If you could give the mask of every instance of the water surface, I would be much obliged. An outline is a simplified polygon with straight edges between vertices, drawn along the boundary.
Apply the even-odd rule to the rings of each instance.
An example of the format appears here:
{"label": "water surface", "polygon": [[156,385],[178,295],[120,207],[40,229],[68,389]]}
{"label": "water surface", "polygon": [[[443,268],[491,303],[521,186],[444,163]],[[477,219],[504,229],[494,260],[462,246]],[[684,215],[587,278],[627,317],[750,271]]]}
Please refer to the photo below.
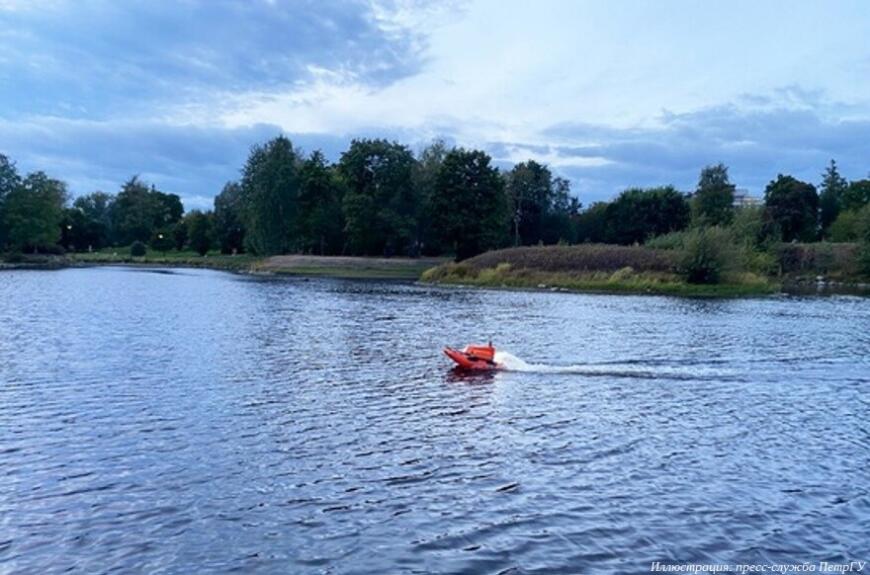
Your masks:
{"label": "water surface", "polygon": [[[20,271],[0,273],[0,573],[640,573],[654,561],[790,563],[870,559],[870,399],[870,300],[845,296],[714,300],[443,289],[390,282],[253,278],[209,271],[94,268],[52,272]],[[469,378],[451,372],[439,348],[489,339],[527,364],[519,371]]]}

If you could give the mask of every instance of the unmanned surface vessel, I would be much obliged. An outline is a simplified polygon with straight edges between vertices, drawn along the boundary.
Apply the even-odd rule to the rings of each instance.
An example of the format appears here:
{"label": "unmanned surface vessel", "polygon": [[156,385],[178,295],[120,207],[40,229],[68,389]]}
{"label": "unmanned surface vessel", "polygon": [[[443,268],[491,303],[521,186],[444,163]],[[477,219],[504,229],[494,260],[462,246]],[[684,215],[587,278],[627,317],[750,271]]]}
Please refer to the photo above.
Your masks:
{"label": "unmanned surface vessel", "polygon": [[444,347],[444,353],[457,364],[458,368],[466,370],[479,371],[488,371],[504,369],[503,365],[495,361],[495,350],[491,342],[486,345],[469,345],[461,350],[448,347]]}

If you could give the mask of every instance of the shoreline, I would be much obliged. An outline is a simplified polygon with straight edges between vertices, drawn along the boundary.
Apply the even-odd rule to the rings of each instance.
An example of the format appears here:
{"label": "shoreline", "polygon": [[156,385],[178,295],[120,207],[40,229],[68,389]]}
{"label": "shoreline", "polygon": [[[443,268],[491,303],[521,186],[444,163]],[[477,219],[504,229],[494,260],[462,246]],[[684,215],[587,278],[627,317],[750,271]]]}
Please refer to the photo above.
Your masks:
{"label": "shoreline", "polygon": [[91,253],[62,256],[28,256],[21,262],[0,262],[0,271],[27,270],[41,270],[48,271],[72,268],[99,267],[155,267],[201,269],[210,269],[242,274],[270,276],[328,277],[354,279],[372,279],[417,281],[427,269],[445,263],[445,258],[380,258],[337,256],[306,256],[300,255],[261,257],[242,255],[211,254],[203,256],[185,254],[149,255],[137,257],[104,253]]}
{"label": "shoreline", "polygon": [[75,254],[66,256],[41,256],[38,261],[0,262],[0,272],[19,270],[54,270],[103,266],[141,268],[156,267],[216,270],[247,275],[410,281],[422,286],[436,286],[466,289],[488,289],[518,291],[572,293],[607,295],[651,295],[693,298],[753,298],[779,294],[820,295],[836,294],[870,296],[870,283],[837,279],[805,276],[787,276],[775,279],[753,276],[747,281],[712,284],[689,284],[674,274],[653,273],[563,272],[544,272],[539,270],[500,268],[485,268],[468,275],[451,273],[458,266],[442,258],[377,258],[373,257],[292,255],[265,257],[213,254],[204,257],[186,255],[133,257],[110,254]]}

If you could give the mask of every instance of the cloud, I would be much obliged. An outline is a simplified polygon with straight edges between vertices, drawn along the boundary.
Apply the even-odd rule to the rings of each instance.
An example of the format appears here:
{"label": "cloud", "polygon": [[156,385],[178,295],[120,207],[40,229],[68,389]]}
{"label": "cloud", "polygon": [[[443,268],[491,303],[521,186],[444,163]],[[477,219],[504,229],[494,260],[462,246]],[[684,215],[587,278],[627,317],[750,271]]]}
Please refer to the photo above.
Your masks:
{"label": "cloud", "polygon": [[[0,122],[0,139],[8,148],[0,151],[16,160],[21,172],[41,170],[67,181],[74,196],[98,190],[116,192],[124,181],[137,174],[162,190],[179,194],[188,208],[211,208],[211,198],[220,191],[224,183],[238,178],[251,146],[281,134],[277,126],[261,125],[236,129],[168,125],[158,122],[107,122],[50,118],[41,118],[22,123]],[[304,150],[322,149],[334,157],[345,143],[331,137],[313,136],[293,139]]]}
{"label": "cloud", "polygon": [[119,3],[108,0],[0,0],[0,143],[26,169],[42,169],[69,180],[74,193],[116,188],[137,172],[198,207],[238,173],[250,145],[283,132],[307,149],[322,148],[334,161],[354,136],[383,136],[417,147],[435,137],[488,151],[502,168],[529,158],[548,163],[556,173],[569,177],[584,203],[611,197],[626,187],[671,184],[690,190],[702,165],[722,161],[731,166],[733,180],[757,194],[779,170],[814,181],[828,160],[835,157],[849,178],[866,174],[870,83],[870,49],[863,39],[868,10],[863,2],[797,6],[780,0],[718,4],[692,2],[614,4],[597,0],[551,2],[545,5],[495,0],[440,2],[420,0],[293,1],[275,0],[184,0],[169,5],[141,0]]}

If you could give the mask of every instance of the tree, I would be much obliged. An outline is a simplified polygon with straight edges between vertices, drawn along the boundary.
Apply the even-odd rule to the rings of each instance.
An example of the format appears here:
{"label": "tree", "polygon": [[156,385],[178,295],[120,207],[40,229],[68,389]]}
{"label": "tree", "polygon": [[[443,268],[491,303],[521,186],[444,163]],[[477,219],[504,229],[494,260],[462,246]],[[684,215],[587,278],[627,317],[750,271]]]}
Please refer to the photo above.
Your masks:
{"label": "tree", "polygon": [[0,251],[5,246],[7,239],[7,235],[4,215],[6,202],[6,198],[19,186],[21,181],[14,163],[4,155],[0,153]]}
{"label": "tree", "polygon": [[835,160],[831,159],[829,165],[824,172],[819,199],[820,214],[820,222],[822,233],[826,235],[829,228],[836,219],[842,209],[843,199],[848,187],[848,182],[838,172]]}
{"label": "tree", "polygon": [[177,251],[183,251],[188,242],[188,228],[187,223],[184,219],[181,221],[176,223],[172,228],[172,235],[174,246]]}
{"label": "tree", "polygon": [[355,254],[374,255],[414,252],[418,198],[413,185],[414,158],[408,147],[381,139],[377,140],[362,139],[352,141],[350,148],[342,155],[337,168],[347,187],[343,200],[343,210],[345,218],[345,229],[350,250]]}
{"label": "tree", "polygon": [[115,234],[114,240],[122,245],[136,241],[149,242],[157,229],[170,227],[181,220],[183,209],[179,196],[160,192],[134,176],[123,185],[112,206],[112,221]]}
{"label": "tree", "polygon": [[60,228],[67,194],[65,184],[61,181],[50,178],[43,172],[36,172],[29,175],[5,197],[4,220],[8,243],[14,248],[20,250],[45,248],[56,244],[60,238]]}
{"label": "tree", "polygon": [[84,211],[74,206],[63,210],[63,215],[60,227],[61,235],[60,244],[69,250],[80,251],[85,251],[92,248],[98,249],[106,245],[106,230],[102,223],[90,219]]}
{"label": "tree", "polygon": [[734,262],[737,258],[733,248],[734,241],[726,229],[716,226],[705,226],[690,230],[686,235],[684,242],[684,247],[679,267],[688,283],[701,284],[715,284],[719,282],[730,264]]}
{"label": "tree", "polygon": [[165,228],[170,227],[181,220],[184,212],[182,203],[179,196],[175,194],[161,192],[152,185],[150,191],[153,213],[153,226],[156,228]]}
{"label": "tree", "polygon": [[186,218],[190,246],[201,256],[204,256],[209,250],[211,246],[212,234],[212,214],[194,210],[189,213]]}
{"label": "tree", "polygon": [[584,211],[580,212],[576,219],[576,238],[578,242],[589,243],[603,243],[606,241],[607,227],[607,209],[609,204],[606,202],[595,202]]}
{"label": "tree", "polygon": [[340,253],[343,246],[342,230],[344,226],[341,199],[341,183],[334,170],[327,163],[321,151],[316,151],[303,162],[300,172],[299,219],[300,246],[303,251],[322,255]]}
{"label": "tree", "polygon": [[241,186],[235,182],[228,182],[214,200],[214,229],[215,237],[222,253],[227,254],[234,254],[244,250],[244,241],[245,233],[242,209],[242,193]]}
{"label": "tree", "polygon": [[551,183],[551,197],[550,204],[542,219],[541,241],[547,245],[555,244],[560,242],[577,243],[577,220],[581,207],[579,200],[570,194],[570,181],[560,177],[554,177]]}
{"label": "tree", "polygon": [[434,195],[438,174],[448,150],[444,141],[439,139],[432,142],[420,152],[413,174],[414,188],[419,195],[417,218],[416,240],[421,252],[427,255],[436,255],[443,252],[444,247],[440,245],[439,238],[432,230],[431,223],[435,216],[432,207],[432,199]]}
{"label": "tree", "polygon": [[241,183],[241,210],[245,233],[245,248],[256,254],[264,255],[285,253],[296,247],[298,221],[296,207],[299,190],[299,165],[301,161],[290,140],[282,135],[261,146],[256,146],[252,149],[244,168]]}
{"label": "tree", "polygon": [[158,228],[154,230],[150,243],[151,248],[165,253],[166,252],[174,247],[176,243],[174,235],[174,224],[170,226]]}
{"label": "tree", "polygon": [[536,244],[542,239],[543,225],[543,219],[551,204],[553,192],[552,183],[552,174],[547,167],[532,160],[517,164],[506,176],[506,191],[512,206],[514,245],[529,245]]}
{"label": "tree", "polygon": [[791,176],[779,174],[776,180],[770,182],[765,191],[765,216],[779,228],[782,240],[789,242],[794,240],[805,241],[813,241],[818,236],[817,215],[819,198],[814,186],[808,183],[800,181]]}
{"label": "tree", "polygon": [[608,205],[606,214],[607,226],[605,236],[607,243],[627,244],[642,243],[648,238],[684,229],[688,226],[690,218],[690,206],[684,195],[671,186],[649,189],[629,189],[621,193],[617,199]]}
{"label": "tree", "polygon": [[712,225],[727,225],[732,221],[734,213],[733,207],[735,186],[730,182],[727,167],[720,163],[702,169],[692,202],[692,208],[696,219],[703,224]]}
{"label": "tree", "polygon": [[491,158],[480,150],[453,149],[446,155],[440,168],[432,198],[433,230],[444,245],[452,246],[457,260],[461,260],[502,245],[507,222],[507,209],[502,180],[497,169],[490,165]]}
{"label": "tree", "polygon": [[847,189],[843,192],[842,203],[842,209],[849,210],[860,210],[866,205],[870,204],[870,179],[862,179],[850,183]]}
{"label": "tree", "polygon": [[859,239],[859,212],[854,210],[847,210],[840,212],[836,219],[830,226],[828,232],[828,237],[831,242],[852,242]]}
{"label": "tree", "polygon": [[97,249],[109,245],[112,238],[112,215],[115,199],[113,195],[98,191],[87,195],[78,197],[73,203],[73,209],[77,210],[84,216],[87,239],[87,243],[78,249],[92,248]]}

